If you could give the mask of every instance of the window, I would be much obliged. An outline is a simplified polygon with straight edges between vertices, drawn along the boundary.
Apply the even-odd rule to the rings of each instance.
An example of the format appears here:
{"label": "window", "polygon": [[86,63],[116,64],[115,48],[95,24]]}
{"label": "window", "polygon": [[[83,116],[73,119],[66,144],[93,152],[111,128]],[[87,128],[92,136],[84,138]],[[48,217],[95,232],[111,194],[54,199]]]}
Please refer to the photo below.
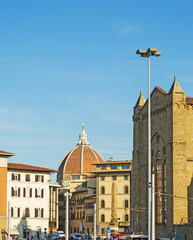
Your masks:
{"label": "window", "polygon": [[123,164],[122,167],[122,169],[130,169],[130,164]]}
{"label": "window", "polygon": [[41,217],[41,211],[39,207],[37,210],[37,217]]}
{"label": "window", "polygon": [[39,187],[37,190],[37,197],[39,197],[40,199],[41,195],[41,189]]}
{"label": "window", "polygon": [[15,208],[11,207],[11,217],[20,217],[20,208],[14,207]]}
{"label": "window", "polygon": [[74,179],[80,179],[80,175],[74,175],[73,174],[72,179],[76,180]]}
{"label": "window", "polygon": [[105,215],[103,213],[101,216],[101,222],[105,222]]}
{"label": "window", "polygon": [[101,194],[105,194],[105,187],[103,185],[101,188]]}
{"label": "window", "polygon": [[105,228],[101,228],[101,233],[104,234],[105,234]]}
{"label": "window", "polygon": [[117,178],[118,177],[114,175],[113,177],[112,175],[113,180],[116,180]]}
{"label": "window", "polygon": [[35,182],[41,182],[41,175],[35,175]]}
{"label": "window", "polygon": [[128,221],[129,219],[127,213],[125,216],[125,221]]}
{"label": "window", "polygon": [[105,176],[102,176],[100,177],[102,182],[103,181],[105,180]]}
{"label": "window", "polygon": [[111,165],[111,169],[114,170],[112,169],[117,169],[117,165]]}
{"label": "window", "polygon": [[127,193],[128,195],[128,185],[127,187],[126,185],[124,190],[126,191],[124,191],[126,195]]}
{"label": "window", "polygon": [[106,170],[106,165],[103,165],[101,166],[100,167],[101,170]]}
{"label": "window", "polygon": [[157,154],[157,160],[161,160],[162,159],[161,154],[161,153],[158,149]]}
{"label": "window", "polygon": [[29,208],[26,208],[25,211],[25,217],[30,217],[30,212]]}
{"label": "window", "polygon": [[128,208],[128,200],[125,200],[125,208]]}
{"label": "window", "polygon": [[23,188],[23,197],[29,197],[27,198],[32,197],[32,189],[27,188]]}
{"label": "window", "polygon": [[15,206],[13,209],[13,217],[17,217],[17,208]]}
{"label": "window", "polygon": [[87,181],[86,181],[82,183],[83,188],[86,188],[87,186]]}
{"label": "window", "polygon": [[35,197],[38,198],[43,198],[44,196],[44,189],[43,189],[37,188],[39,189],[35,189]]}
{"label": "window", "polygon": [[160,143],[160,137],[161,136],[157,135],[156,140],[157,143]]}
{"label": "window", "polygon": [[165,154],[166,156],[166,147],[164,146],[162,150],[164,156]]}
{"label": "window", "polygon": [[128,180],[129,178],[128,174],[127,176],[126,174],[124,177],[125,180]]}
{"label": "window", "polygon": [[35,208],[35,217],[40,217],[38,218],[42,217],[42,219],[44,214],[42,213],[44,213],[44,209],[42,208],[43,209],[37,208]]}
{"label": "window", "polygon": [[20,197],[20,188],[14,187],[10,188],[12,189],[11,192],[11,196],[16,196]]}
{"label": "window", "polygon": [[30,180],[30,174],[26,174],[25,177],[25,179],[28,183]]}
{"label": "window", "polygon": [[103,199],[101,202],[101,208],[105,208],[105,201]]}
{"label": "window", "polygon": [[12,173],[12,180],[19,181],[20,181],[20,174],[16,173]]}

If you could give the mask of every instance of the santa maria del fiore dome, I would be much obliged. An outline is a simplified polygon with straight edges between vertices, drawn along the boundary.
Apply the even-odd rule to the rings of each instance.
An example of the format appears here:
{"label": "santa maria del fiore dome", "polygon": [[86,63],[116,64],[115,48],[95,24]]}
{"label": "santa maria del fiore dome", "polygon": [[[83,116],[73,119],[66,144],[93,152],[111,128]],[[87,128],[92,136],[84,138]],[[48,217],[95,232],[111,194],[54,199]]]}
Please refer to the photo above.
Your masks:
{"label": "santa maria del fiore dome", "polygon": [[96,166],[91,164],[97,163],[104,162],[103,158],[102,157],[94,148],[90,146],[89,142],[87,140],[87,135],[84,128],[83,124],[82,129],[82,130],[79,136],[79,141],[76,146],[69,151],[64,157],[62,160],[58,169],[58,180],[60,183],[62,179],[63,180],[65,176],[73,175],[76,176],[84,175],[96,170]]}

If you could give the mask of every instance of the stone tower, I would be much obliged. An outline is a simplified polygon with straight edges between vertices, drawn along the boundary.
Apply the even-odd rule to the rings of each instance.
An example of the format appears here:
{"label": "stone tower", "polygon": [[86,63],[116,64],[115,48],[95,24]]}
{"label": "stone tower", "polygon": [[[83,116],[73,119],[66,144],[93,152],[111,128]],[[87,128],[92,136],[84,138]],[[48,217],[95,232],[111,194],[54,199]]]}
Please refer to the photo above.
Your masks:
{"label": "stone tower", "polygon": [[[183,237],[191,235],[193,219],[193,201],[189,198],[193,197],[192,183],[193,165],[193,129],[192,125],[193,119],[193,97],[187,97],[175,77],[172,85],[168,93],[159,87],[155,87],[151,94],[151,151],[152,169],[154,169],[156,181],[155,185],[156,191],[155,201],[156,207],[156,237],[172,237],[175,232],[181,232]],[[133,222],[134,232],[141,232],[147,235],[147,222],[148,216],[147,205],[148,207],[147,182],[148,177],[147,174],[148,142],[148,105],[141,92],[140,96],[134,108],[133,123],[134,121],[133,148]]]}

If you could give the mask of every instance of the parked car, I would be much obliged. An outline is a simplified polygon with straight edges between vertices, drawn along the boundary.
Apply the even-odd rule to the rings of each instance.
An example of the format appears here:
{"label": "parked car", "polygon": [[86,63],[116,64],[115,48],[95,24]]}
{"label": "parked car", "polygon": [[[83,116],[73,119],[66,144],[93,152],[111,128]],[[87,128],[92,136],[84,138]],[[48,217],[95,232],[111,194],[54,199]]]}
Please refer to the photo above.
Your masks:
{"label": "parked car", "polygon": [[83,238],[81,234],[74,234],[74,239],[77,240],[82,240]]}
{"label": "parked car", "polygon": [[65,235],[63,231],[55,231],[54,234],[55,234],[60,238],[64,239],[65,237]]}
{"label": "parked car", "polygon": [[48,237],[49,240],[58,240],[59,238],[57,234],[49,234]]}

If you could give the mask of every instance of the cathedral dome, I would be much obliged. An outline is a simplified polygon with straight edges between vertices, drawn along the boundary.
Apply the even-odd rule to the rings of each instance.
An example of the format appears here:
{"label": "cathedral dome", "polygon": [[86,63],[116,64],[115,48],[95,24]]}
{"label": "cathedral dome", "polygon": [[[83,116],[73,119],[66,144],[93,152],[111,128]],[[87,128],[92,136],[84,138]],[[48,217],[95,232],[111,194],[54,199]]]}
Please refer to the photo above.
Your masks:
{"label": "cathedral dome", "polygon": [[87,135],[84,128],[83,124],[82,129],[82,130],[79,136],[79,140],[78,144],[67,153],[61,162],[61,163],[58,169],[58,176],[62,177],[65,174],[74,175],[72,174],[79,175],[91,172],[91,171],[95,171],[96,166],[91,164],[96,163],[104,162],[103,158],[102,157],[94,148],[90,146],[89,142],[87,140]]}

